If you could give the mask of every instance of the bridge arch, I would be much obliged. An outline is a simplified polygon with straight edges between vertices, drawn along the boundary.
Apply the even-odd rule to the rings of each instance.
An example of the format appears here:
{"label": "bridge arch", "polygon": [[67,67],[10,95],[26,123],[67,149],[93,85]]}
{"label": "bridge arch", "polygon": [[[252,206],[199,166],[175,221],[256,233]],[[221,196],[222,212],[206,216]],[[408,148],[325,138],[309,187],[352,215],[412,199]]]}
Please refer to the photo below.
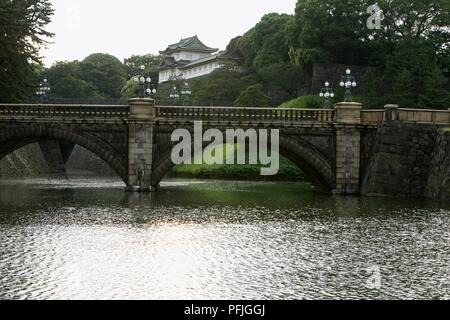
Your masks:
{"label": "bridge arch", "polygon": [[128,183],[127,164],[127,159],[120,154],[107,142],[100,139],[86,132],[79,132],[68,127],[30,124],[31,125],[7,126],[0,129],[0,160],[9,154],[27,145],[38,142],[41,140],[52,140],[69,142],[80,146],[90,151],[99,157],[114,170],[126,185]]}
{"label": "bridge arch", "polygon": [[[280,154],[288,159],[303,171],[313,183],[317,187],[323,191],[330,192],[335,188],[335,179],[333,165],[332,166],[333,160],[327,156],[312,144],[300,137],[296,137],[280,134]],[[155,165],[152,176],[152,183],[154,187],[157,187],[167,173],[175,166],[171,159],[171,149],[165,152],[159,159]]]}

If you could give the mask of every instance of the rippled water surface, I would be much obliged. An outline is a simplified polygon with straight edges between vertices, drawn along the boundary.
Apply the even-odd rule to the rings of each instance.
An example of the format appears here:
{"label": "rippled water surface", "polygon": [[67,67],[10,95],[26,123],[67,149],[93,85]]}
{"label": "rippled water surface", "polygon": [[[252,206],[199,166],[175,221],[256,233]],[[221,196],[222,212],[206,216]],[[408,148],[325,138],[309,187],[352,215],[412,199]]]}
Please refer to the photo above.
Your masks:
{"label": "rippled water surface", "polygon": [[333,197],[309,192],[308,185],[284,183],[204,181],[188,182],[171,181],[164,183],[161,192],[151,195],[126,194],[120,181],[85,179],[57,180],[37,179],[24,181],[3,181],[0,185],[0,299],[329,299],[367,298],[372,299],[447,299],[450,294],[450,207],[420,200],[407,200]]}

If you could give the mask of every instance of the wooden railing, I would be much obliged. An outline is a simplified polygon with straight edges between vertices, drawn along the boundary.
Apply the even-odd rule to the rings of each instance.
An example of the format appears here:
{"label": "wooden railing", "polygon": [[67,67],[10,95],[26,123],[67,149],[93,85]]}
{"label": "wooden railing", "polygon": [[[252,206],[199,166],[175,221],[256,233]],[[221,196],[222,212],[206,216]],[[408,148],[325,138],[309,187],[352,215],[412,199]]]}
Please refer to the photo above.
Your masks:
{"label": "wooden railing", "polygon": [[284,122],[321,122],[326,123],[333,122],[335,118],[335,110],[313,109],[280,109],[258,108],[242,108],[220,107],[164,107],[160,106],[156,108],[156,118],[160,120],[175,120],[198,121],[207,121],[211,122],[215,121],[228,122],[254,122],[258,123],[279,121]]}
{"label": "wooden railing", "polygon": [[55,118],[72,119],[94,119],[99,118],[104,119],[119,118],[121,119],[129,117],[129,106],[123,105],[58,105],[48,104],[44,105],[34,104],[0,104],[0,117],[6,117],[10,119],[19,118],[33,118],[31,119],[40,118],[51,119]]}

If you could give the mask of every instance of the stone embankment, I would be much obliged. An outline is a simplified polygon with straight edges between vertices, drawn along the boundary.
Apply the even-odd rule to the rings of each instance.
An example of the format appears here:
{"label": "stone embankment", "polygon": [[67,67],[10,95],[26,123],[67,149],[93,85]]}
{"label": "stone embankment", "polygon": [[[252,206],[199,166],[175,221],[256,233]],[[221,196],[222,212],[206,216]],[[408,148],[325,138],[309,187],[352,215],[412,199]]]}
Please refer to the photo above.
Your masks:
{"label": "stone embankment", "polygon": [[50,174],[51,172],[46,159],[38,143],[34,144],[28,145],[6,156],[0,162],[0,178],[5,179],[27,177],[36,177]]}

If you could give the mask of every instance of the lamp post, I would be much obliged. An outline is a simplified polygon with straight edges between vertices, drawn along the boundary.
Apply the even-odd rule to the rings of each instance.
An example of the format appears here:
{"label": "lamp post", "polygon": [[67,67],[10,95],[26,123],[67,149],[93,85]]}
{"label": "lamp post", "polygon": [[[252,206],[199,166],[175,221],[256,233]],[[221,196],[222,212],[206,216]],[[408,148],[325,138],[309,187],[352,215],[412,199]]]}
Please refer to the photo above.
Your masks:
{"label": "lamp post", "polygon": [[181,92],[181,94],[183,106],[189,106],[191,103],[191,96],[192,92],[190,88],[188,83],[186,81],[184,85],[184,86]]}
{"label": "lamp post", "polygon": [[323,88],[322,89],[319,95],[319,96],[323,98],[323,103],[324,109],[329,109],[329,98],[334,98],[335,95],[332,88],[328,87],[330,86],[329,81],[325,82],[325,87]]}
{"label": "lamp post", "polygon": [[48,94],[51,90],[51,89],[46,78],[44,78],[42,82],[40,82],[38,91],[36,93],[37,97],[38,95],[41,101],[45,101],[48,100]]}
{"label": "lamp post", "polygon": [[152,79],[149,77],[147,77],[145,81],[144,86],[145,91],[144,93],[144,97],[151,97],[151,96],[156,94],[157,92],[156,85],[152,83]]}
{"label": "lamp post", "polygon": [[180,97],[180,95],[179,94],[176,86],[175,85],[172,89],[172,90],[169,96],[175,106],[178,105],[178,101]]}
{"label": "lamp post", "polygon": [[351,70],[349,69],[346,70],[346,75],[342,77],[340,84],[341,87],[345,87],[346,90],[345,95],[345,102],[352,102],[352,94],[351,89],[356,87],[357,85],[355,77],[351,75]]}
{"label": "lamp post", "polygon": [[145,73],[145,66],[143,65],[142,64],[140,68],[142,72],[142,75],[136,76],[134,77],[134,81],[143,87],[139,90],[140,92],[139,96],[143,97],[143,98],[147,97],[151,97],[152,93],[153,95],[157,93],[156,85],[152,83],[152,79],[148,75],[146,78],[143,74]]}

